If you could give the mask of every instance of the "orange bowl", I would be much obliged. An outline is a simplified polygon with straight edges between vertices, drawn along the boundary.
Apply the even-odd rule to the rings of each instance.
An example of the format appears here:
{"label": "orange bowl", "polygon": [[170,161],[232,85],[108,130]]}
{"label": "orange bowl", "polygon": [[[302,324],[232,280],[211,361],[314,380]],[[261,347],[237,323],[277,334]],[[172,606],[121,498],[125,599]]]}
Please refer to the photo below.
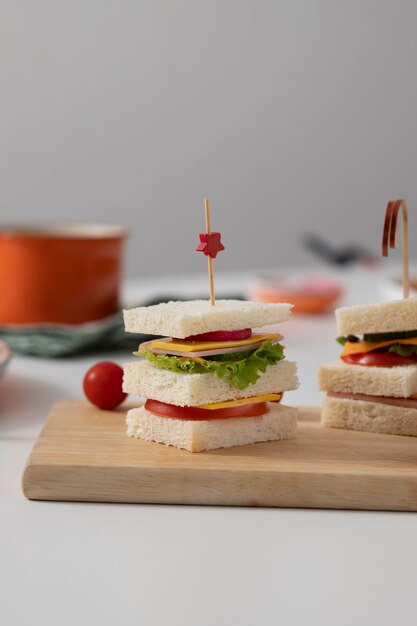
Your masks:
{"label": "orange bowl", "polygon": [[343,292],[343,288],[339,282],[325,278],[311,278],[292,284],[283,282],[274,284],[270,283],[259,284],[254,287],[252,291],[252,295],[255,300],[262,302],[287,302],[294,304],[294,312],[310,314],[324,313],[333,309],[338,304]]}
{"label": "orange bowl", "polygon": [[42,226],[0,226],[0,324],[31,324],[44,323],[77,324],[103,318],[118,311],[122,271],[123,248],[127,233],[122,227],[102,224],[53,224]]}

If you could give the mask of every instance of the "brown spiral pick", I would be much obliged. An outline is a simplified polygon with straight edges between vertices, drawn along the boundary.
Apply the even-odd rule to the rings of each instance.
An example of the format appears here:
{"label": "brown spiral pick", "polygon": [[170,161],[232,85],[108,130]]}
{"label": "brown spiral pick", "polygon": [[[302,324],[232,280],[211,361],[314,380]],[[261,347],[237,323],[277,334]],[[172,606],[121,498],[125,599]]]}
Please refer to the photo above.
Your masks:
{"label": "brown spiral pick", "polygon": [[408,223],[408,209],[407,202],[403,199],[393,200],[388,202],[385,217],[382,242],[382,255],[387,257],[389,253],[389,249],[395,249],[397,236],[398,215],[401,209],[402,215],[403,226],[402,233],[402,253],[403,275],[403,298],[409,298],[409,246]]}

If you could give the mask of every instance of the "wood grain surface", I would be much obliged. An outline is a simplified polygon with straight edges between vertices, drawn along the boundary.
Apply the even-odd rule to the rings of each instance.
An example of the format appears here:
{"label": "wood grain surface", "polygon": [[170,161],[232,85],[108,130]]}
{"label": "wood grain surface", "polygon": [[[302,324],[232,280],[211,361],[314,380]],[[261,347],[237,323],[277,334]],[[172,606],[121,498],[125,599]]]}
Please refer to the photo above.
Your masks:
{"label": "wood grain surface", "polygon": [[162,445],[126,437],[125,409],[117,411],[101,411],[83,402],[63,401],[54,405],[25,467],[22,484],[24,495],[30,499],[73,501],[290,507],[417,511],[417,438],[383,435],[325,428],[319,424],[320,408],[300,409],[298,437],[292,440],[261,443],[194,454]]}

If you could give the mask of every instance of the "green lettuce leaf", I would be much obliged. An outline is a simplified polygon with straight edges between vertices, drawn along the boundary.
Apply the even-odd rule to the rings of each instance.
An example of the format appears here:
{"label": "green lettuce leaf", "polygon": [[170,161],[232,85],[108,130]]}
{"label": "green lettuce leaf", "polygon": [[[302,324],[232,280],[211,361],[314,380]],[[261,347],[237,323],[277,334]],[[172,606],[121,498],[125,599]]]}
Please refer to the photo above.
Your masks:
{"label": "green lettuce leaf", "polygon": [[143,354],[133,353],[138,356],[143,356],[157,367],[179,373],[197,374],[204,373],[212,373],[219,378],[226,380],[237,389],[244,389],[251,384],[255,384],[259,378],[260,373],[264,373],[269,365],[276,363],[284,358],[284,347],[278,343],[273,344],[269,341],[253,351],[248,351],[244,353],[232,353],[234,360],[228,360],[232,355],[217,355],[227,357],[222,360],[206,360],[201,363],[175,356],[155,354],[145,347]]}
{"label": "green lettuce leaf", "polygon": [[417,354],[417,346],[413,345],[406,345],[396,344],[391,346],[390,346],[388,351],[393,352],[401,356],[407,357],[412,355]]}
{"label": "green lettuce leaf", "polygon": [[343,336],[338,336],[340,337],[336,338],[336,341],[343,346],[347,343],[347,338]]}

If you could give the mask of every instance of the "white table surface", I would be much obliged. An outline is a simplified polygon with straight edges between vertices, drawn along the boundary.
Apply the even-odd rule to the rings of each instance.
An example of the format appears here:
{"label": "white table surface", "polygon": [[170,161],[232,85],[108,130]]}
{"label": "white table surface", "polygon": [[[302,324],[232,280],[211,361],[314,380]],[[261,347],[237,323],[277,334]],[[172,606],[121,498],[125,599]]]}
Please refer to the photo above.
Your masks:
{"label": "white table surface", "polygon": [[[404,513],[95,504],[29,502],[22,496],[20,484],[23,467],[52,402],[64,398],[82,398],[81,377],[92,362],[98,360],[97,356],[55,360],[15,357],[0,388],[0,621],[7,626],[31,624],[54,625],[161,625],[236,624],[240,626],[258,624],[341,626],[378,624],[407,626],[416,624],[415,587],[417,576],[417,515]],[[288,357],[298,361],[301,388],[290,396],[292,404],[318,405],[323,397],[317,390],[315,368],[318,363],[338,356],[333,315],[317,317],[296,316],[284,327]],[[129,285],[130,298],[167,292],[189,295],[196,287],[200,293],[206,286],[206,278],[144,281]],[[372,301],[379,299],[379,274],[345,273],[347,303]],[[217,276],[217,291],[247,289],[250,275]],[[123,359],[107,354],[103,358]]]}

